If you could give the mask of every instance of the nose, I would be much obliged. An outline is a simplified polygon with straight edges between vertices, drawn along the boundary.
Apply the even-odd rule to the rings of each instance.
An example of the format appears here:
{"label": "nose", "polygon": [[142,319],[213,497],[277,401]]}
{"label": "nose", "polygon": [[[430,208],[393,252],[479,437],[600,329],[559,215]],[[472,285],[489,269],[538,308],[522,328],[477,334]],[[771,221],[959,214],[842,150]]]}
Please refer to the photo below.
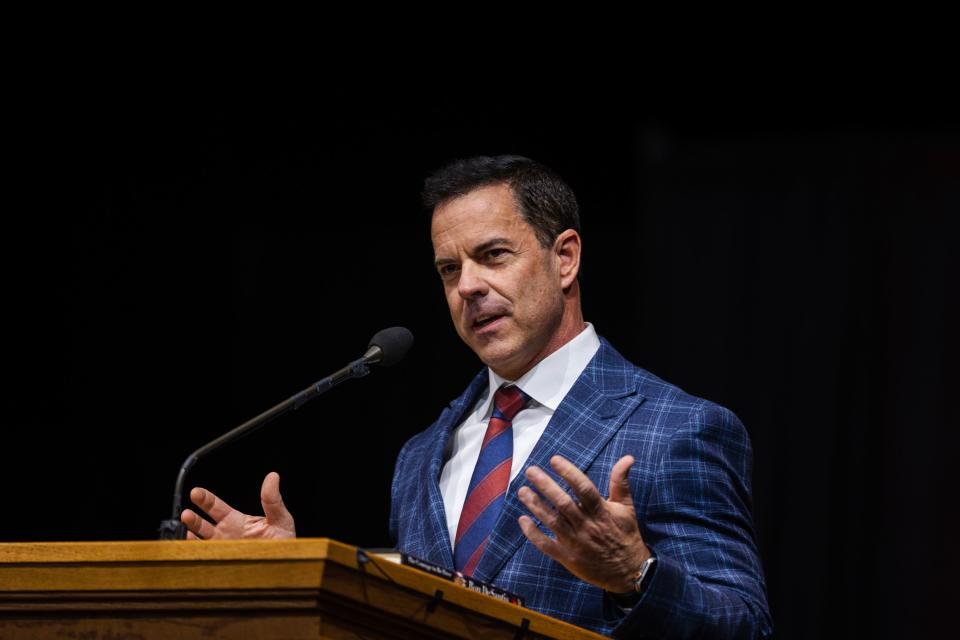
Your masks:
{"label": "nose", "polygon": [[489,289],[488,284],[483,276],[483,271],[481,267],[472,261],[466,261],[462,264],[458,280],[458,293],[464,299],[472,299],[486,295]]}

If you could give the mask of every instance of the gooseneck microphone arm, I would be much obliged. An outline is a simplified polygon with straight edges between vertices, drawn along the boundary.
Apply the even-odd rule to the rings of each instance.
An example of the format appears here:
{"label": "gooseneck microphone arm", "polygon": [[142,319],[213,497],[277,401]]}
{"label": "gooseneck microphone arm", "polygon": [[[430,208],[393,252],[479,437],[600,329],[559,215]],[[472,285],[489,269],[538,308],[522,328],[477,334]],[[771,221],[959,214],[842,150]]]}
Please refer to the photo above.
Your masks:
{"label": "gooseneck microphone arm", "polygon": [[401,359],[412,344],[412,334],[402,326],[383,330],[374,336],[364,356],[354,361],[332,374],[204,445],[189,455],[182,464],[176,480],[171,518],[162,521],[159,529],[160,539],[181,539],[185,537],[185,527],[180,520],[183,489],[187,475],[198,460],[211,452],[252,432],[289,411],[294,410],[346,380],[364,377],[370,373],[369,365],[378,363],[388,367]]}

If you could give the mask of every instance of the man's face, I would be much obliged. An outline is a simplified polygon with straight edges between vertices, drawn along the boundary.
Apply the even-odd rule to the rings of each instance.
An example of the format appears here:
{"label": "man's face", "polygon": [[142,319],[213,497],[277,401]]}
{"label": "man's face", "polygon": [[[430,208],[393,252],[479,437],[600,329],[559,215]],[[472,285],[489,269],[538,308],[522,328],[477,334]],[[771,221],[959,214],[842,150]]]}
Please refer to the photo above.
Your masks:
{"label": "man's face", "polygon": [[503,184],[479,188],[437,207],[433,215],[431,232],[437,269],[441,277],[452,320],[459,335],[487,366],[508,379],[516,379],[537,362],[557,348],[555,344],[563,315],[563,296],[559,259],[555,251],[543,248],[538,241],[534,229],[519,215],[510,186]]}

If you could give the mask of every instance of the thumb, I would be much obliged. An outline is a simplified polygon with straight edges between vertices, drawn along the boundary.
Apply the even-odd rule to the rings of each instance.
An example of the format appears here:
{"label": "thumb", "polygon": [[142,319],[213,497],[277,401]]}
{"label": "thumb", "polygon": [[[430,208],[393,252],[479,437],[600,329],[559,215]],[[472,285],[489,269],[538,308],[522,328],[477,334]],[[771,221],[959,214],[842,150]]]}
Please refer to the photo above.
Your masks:
{"label": "thumb", "polygon": [[264,513],[269,523],[292,529],[293,519],[283,502],[279,489],[280,478],[278,473],[270,471],[264,479],[261,490],[261,501]]}
{"label": "thumb", "polygon": [[614,466],[611,473],[609,497],[611,501],[632,506],[632,499],[629,480],[629,470],[634,463],[634,459],[630,454],[620,459]]}

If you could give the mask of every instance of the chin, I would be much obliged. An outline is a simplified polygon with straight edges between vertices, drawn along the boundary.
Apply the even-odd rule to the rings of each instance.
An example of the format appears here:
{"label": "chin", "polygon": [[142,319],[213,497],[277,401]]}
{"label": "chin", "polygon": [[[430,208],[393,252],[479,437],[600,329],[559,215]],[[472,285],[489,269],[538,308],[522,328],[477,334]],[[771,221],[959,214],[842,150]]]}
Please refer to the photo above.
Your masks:
{"label": "chin", "polygon": [[519,376],[504,375],[504,372],[509,372],[517,369],[517,354],[514,352],[507,354],[501,352],[494,354],[489,353],[485,354],[479,354],[481,361],[487,366],[499,374],[510,379],[514,379]]}
{"label": "chin", "polygon": [[523,360],[522,345],[515,344],[508,336],[501,336],[491,335],[486,337],[472,336],[469,341],[464,340],[468,346],[477,356],[483,364],[498,372],[514,370],[517,366],[517,362]]}

